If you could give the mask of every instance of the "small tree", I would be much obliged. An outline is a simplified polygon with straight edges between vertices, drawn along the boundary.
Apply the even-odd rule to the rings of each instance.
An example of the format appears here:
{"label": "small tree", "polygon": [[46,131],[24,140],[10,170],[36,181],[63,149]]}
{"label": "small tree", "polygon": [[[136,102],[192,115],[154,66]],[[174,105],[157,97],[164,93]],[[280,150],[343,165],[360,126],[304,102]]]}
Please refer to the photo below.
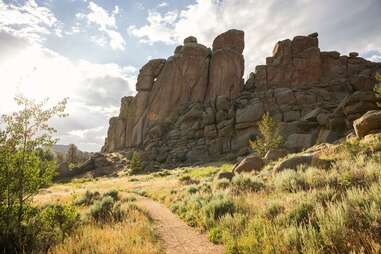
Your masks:
{"label": "small tree", "polygon": [[66,162],[70,164],[75,164],[79,162],[79,153],[78,149],[74,144],[70,144],[68,148],[68,150],[66,154]]}
{"label": "small tree", "polygon": [[250,140],[250,145],[253,150],[257,152],[260,156],[264,156],[270,149],[274,149],[279,147],[283,143],[283,139],[279,132],[279,126],[278,122],[271,117],[269,113],[265,113],[262,117],[258,125],[260,133],[260,136],[254,140]]}
{"label": "small tree", "polygon": [[[376,76],[376,80],[380,82],[379,83],[375,85],[374,90],[374,91],[376,95],[376,97],[381,98],[381,74],[377,73]],[[381,104],[378,104],[378,106],[381,106]]]}
{"label": "small tree", "polygon": [[130,163],[131,173],[134,174],[139,173],[143,171],[143,166],[140,157],[139,153],[135,151],[132,156]]}
{"label": "small tree", "polygon": [[21,253],[25,245],[25,239],[23,239],[28,218],[31,209],[30,204],[31,198],[37,193],[39,189],[47,185],[50,181],[55,173],[56,165],[50,154],[46,152],[56,141],[52,136],[56,131],[48,125],[48,121],[55,116],[63,117],[67,99],[50,108],[46,108],[46,100],[40,103],[34,101],[20,96],[15,98],[16,102],[21,109],[13,114],[1,116],[0,123],[4,128],[0,133],[0,226],[1,240],[9,243],[13,242],[14,246],[19,246]]}

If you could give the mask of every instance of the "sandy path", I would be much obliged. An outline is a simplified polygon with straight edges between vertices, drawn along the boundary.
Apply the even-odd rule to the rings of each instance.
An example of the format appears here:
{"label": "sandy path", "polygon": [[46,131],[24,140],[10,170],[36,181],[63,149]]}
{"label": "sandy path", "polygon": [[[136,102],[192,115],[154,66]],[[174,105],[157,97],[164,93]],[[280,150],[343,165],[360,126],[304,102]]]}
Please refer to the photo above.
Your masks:
{"label": "sandy path", "polygon": [[141,207],[145,208],[155,222],[160,237],[163,242],[163,246],[167,254],[223,254],[223,246],[214,245],[214,244],[208,241],[207,236],[198,232],[194,229],[187,225],[182,221],[166,207],[150,199],[139,197],[136,203]]}

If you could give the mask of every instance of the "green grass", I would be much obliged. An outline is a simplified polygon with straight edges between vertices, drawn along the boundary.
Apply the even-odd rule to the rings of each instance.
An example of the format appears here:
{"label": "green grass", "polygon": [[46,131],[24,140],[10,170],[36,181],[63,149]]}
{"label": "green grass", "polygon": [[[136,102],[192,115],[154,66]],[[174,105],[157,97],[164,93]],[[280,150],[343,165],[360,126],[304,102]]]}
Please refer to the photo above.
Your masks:
{"label": "green grass", "polygon": [[229,170],[227,166],[214,166],[187,168],[180,176],[187,180],[196,179],[200,183],[189,185],[180,181],[184,187],[168,190],[164,202],[187,223],[206,232],[211,242],[224,244],[226,253],[367,253],[381,253],[381,236],[379,229],[381,225],[381,154],[376,153],[376,147],[381,148],[381,139],[376,139],[369,144],[362,141],[349,141],[341,145],[328,147],[320,154],[321,158],[335,161],[330,169],[315,167],[301,167],[296,170],[285,170],[272,176],[264,174],[235,176],[232,181],[226,180],[213,180],[214,175],[222,169]]}
{"label": "green grass", "polygon": [[233,165],[229,164],[221,164],[223,165],[213,166],[197,167],[187,168],[185,172],[186,172],[186,174],[195,179],[200,179],[213,176],[217,173],[221,171],[231,171],[233,167]]}

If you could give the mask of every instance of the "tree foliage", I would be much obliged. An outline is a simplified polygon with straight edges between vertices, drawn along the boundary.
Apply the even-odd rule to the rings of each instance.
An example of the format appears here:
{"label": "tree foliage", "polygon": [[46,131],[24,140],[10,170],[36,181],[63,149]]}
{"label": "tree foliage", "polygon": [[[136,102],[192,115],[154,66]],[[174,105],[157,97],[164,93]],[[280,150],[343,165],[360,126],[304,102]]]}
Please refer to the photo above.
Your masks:
{"label": "tree foliage", "polygon": [[[56,131],[54,128],[50,127],[48,123],[51,118],[56,116],[61,117],[65,116],[64,112],[67,100],[66,99],[51,107],[47,107],[47,100],[38,102],[19,96],[14,99],[21,110],[8,115],[2,115],[0,119],[0,126],[4,126],[0,133],[0,218],[1,242],[5,241],[14,245],[17,250],[23,252],[26,244],[25,235],[26,225],[28,225],[31,214],[30,211],[33,210],[30,206],[31,199],[39,190],[50,182],[55,172],[56,166],[53,155],[49,152],[50,148],[57,140],[52,136]],[[3,249],[7,247],[1,246]]]}
{"label": "tree foliage", "polygon": [[279,126],[278,122],[271,117],[269,113],[265,113],[258,124],[260,135],[254,140],[249,140],[251,148],[259,154],[259,155],[264,156],[270,149],[274,149],[279,147],[283,143],[283,139],[279,132]]}
{"label": "tree foliage", "polygon": [[131,172],[132,174],[141,173],[143,170],[143,166],[140,157],[139,153],[135,151],[132,156],[130,163]]}
{"label": "tree foliage", "polygon": [[79,162],[79,157],[78,153],[79,153],[78,149],[75,144],[70,144],[68,148],[68,150],[66,154],[66,162],[70,163],[75,164]]}

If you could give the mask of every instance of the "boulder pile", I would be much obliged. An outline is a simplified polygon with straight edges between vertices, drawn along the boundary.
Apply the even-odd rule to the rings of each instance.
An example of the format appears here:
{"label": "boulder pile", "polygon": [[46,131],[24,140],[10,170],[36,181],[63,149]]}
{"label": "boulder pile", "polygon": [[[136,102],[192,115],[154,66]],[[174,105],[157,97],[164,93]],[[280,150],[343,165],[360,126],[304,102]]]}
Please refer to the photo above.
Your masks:
{"label": "boulder pile", "polygon": [[280,122],[281,133],[285,141],[285,148],[294,152],[325,142],[332,142],[346,135],[352,128],[353,121],[368,111],[377,109],[378,98],[374,96],[373,90],[376,72],[381,73],[381,64],[367,61],[353,52],[348,56],[335,52],[320,52],[317,33],[306,36],[297,36],[291,40],[287,39],[279,42],[275,45],[272,56],[266,59],[266,65],[257,66],[246,83],[243,79],[244,71],[244,58],[242,54],[245,44],[243,31],[230,30],[216,37],[211,48],[199,44],[194,36],[186,38],[183,45],[176,47],[173,55],[167,59],[157,59],[151,60],[141,68],[136,85],[137,95],[122,98],[119,117],[111,118],[107,137],[102,152],[140,150],[144,160],[173,165],[178,163],[216,160],[222,157],[245,156],[249,150],[248,140],[258,135],[257,122],[265,112],[269,112],[272,117]]}

